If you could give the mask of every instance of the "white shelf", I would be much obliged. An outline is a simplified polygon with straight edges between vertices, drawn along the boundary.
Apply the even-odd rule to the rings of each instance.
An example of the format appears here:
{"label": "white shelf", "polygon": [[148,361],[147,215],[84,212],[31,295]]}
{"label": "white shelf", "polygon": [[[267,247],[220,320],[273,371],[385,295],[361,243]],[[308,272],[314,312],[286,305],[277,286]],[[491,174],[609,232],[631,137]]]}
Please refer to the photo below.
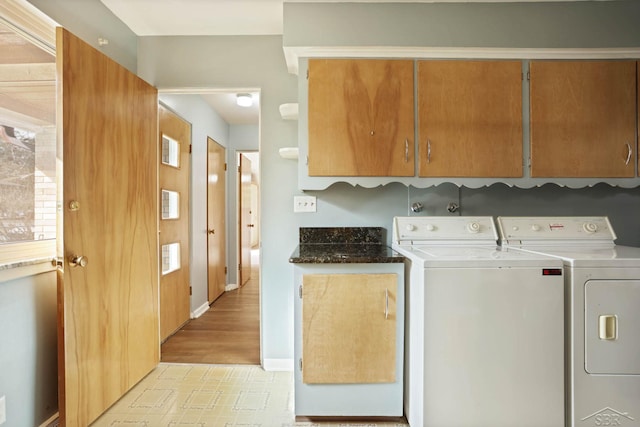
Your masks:
{"label": "white shelf", "polygon": [[298,147],[284,147],[279,149],[279,153],[282,158],[287,159],[297,160],[299,152]]}
{"label": "white shelf", "polygon": [[279,108],[280,112],[282,118],[286,120],[297,120],[298,118],[298,103],[288,103],[286,104],[281,104]]}

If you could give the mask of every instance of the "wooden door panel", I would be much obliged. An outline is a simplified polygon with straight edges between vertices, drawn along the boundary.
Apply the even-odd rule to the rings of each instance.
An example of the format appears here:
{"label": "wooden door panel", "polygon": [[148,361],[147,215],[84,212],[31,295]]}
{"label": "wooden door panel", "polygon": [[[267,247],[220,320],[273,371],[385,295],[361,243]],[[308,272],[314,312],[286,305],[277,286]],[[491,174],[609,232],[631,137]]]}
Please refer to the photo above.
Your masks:
{"label": "wooden door panel", "polygon": [[[159,106],[159,149],[162,153],[163,136],[168,137],[179,144],[179,154],[176,153],[177,167],[165,164],[162,160],[162,154],[159,164],[159,192],[167,190],[179,193],[179,203],[178,218],[163,219],[160,213],[160,248],[167,244],[180,243],[180,265],[178,269],[167,274],[160,273],[160,336],[163,341],[181,327],[190,317],[189,219],[190,146],[191,142],[191,124],[163,106]],[[160,253],[161,259],[164,254]],[[160,208],[162,212],[162,203]]]}
{"label": "wooden door panel", "polygon": [[413,60],[369,60],[331,59],[331,60],[309,60],[309,159],[308,172],[310,176],[414,176],[414,153]]}
{"label": "wooden door panel", "polygon": [[320,383],[381,383],[394,382],[397,374],[395,370],[396,344],[396,319],[397,274],[311,274],[303,276],[302,319],[302,344],[303,382],[307,384]]}
{"label": "wooden door panel", "polygon": [[[87,426],[157,365],[159,359],[158,314],[157,204],[156,181],[157,90],[62,28],[57,28],[57,51],[59,140],[62,144],[63,178],[63,246],[64,268],[58,275],[59,313],[58,321],[59,407],[62,424],[68,427]],[[68,259],[82,255],[89,261],[85,267],[72,266]]]}
{"label": "wooden door panel", "polygon": [[208,137],[208,165],[207,194],[208,200],[207,204],[208,220],[208,298],[210,303],[224,293],[226,284],[226,223],[225,219],[226,205],[226,149]]}
{"label": "wooden door panel", "polygon": [[[635,177],[635,165],[636,93],[636,61],[532,61],[530,65],[531,82],[530,91],[531,175],[536,177]],[[630,148],[632,152],[631,161],[626,162]]]}
{"label": "wooden door panel", "polygon": [[419,166],[419,177],[522,177],[522,73],[520,61],[449,61],[433,60],[418,62],[418,68]]}

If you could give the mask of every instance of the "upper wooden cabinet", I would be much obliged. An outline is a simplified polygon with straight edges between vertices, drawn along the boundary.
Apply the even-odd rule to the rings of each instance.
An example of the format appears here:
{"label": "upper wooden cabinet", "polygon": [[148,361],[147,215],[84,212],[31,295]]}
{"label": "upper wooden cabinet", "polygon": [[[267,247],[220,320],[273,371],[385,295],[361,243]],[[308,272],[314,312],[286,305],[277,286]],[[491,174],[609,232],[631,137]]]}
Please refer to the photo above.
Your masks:
{"label": "upper wooden cabinet", "polygon": [[412,60],[380,60],[321,59],[309,60],[308,89],[308,176],[413,176],[415,172],[414,163],[414,85]]}
{"label": "upper wooden cabinet", "polygon": [[530,65],[530,105],[531,177],[635,177],[636,123],[636,61],[532,61]]}
{"label": "upper wooden cabinet", "polygon": [[520,61],[492,61],[431,60],[418,62],[419,167],[419,177],[522,177],[522,171],[522,66]]}

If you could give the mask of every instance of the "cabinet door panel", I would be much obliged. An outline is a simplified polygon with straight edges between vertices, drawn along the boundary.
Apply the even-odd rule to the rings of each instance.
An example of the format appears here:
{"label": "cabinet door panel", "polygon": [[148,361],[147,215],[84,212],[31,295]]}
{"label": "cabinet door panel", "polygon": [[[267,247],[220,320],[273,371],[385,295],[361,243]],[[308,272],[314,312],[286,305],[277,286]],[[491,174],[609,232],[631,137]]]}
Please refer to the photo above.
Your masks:
{"label": "cabinet door panel", "polygon": [[303,276],[302,321],[302,344],[303,382],[307,384],[318,383],[330,384],[343,383],[385,383],[394,382],[396,377],[395,367],[397,279],[397,274],[312,274]]}
{"label": "cabinet door panel", "polygon": [[309,60],[309,147],[309,157],[308,172],[310,176],[414,176],[414,135],[413,60],[353,60],[331,59],[331,60]]}
{"label": "cabinet door panel", "polygon": [[419,164],[419,176],[424,177],[522,177],[522,71],[520,61],[449,61],[431,60],[418,62]]}
{"label": "cabinet door panel", "polygon": [[533,61],[530,65],[531,80],[530,91],[531,175],[536,177],[635,177],[636,61]]}

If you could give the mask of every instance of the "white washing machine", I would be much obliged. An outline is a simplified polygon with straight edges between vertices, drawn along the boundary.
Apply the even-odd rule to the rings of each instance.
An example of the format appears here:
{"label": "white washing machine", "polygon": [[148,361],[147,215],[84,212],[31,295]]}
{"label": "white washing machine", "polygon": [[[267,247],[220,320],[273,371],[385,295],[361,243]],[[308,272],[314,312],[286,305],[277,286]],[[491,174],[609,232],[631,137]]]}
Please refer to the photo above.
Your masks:
{"label": "white washing machine", "polygon": [[501,251],[497,245],[497,234],[492,217],[395,217],[393,227],[393,248],[408,259],[405,277],[409,277],[406,294],[406,342],[405,414],[412,427],[563,427],[565,422],[564,403],[564,374],[563,281],[561,260],[520,251]]}
{"label": "white washing machine", "polygon": [[564,261],[566,289],[567,367],[567,413],[569,426],[640,426],[640,248],[615,245],[616,235],[606,217],[499,217],[498,222],[503,246],[556,257]]}

